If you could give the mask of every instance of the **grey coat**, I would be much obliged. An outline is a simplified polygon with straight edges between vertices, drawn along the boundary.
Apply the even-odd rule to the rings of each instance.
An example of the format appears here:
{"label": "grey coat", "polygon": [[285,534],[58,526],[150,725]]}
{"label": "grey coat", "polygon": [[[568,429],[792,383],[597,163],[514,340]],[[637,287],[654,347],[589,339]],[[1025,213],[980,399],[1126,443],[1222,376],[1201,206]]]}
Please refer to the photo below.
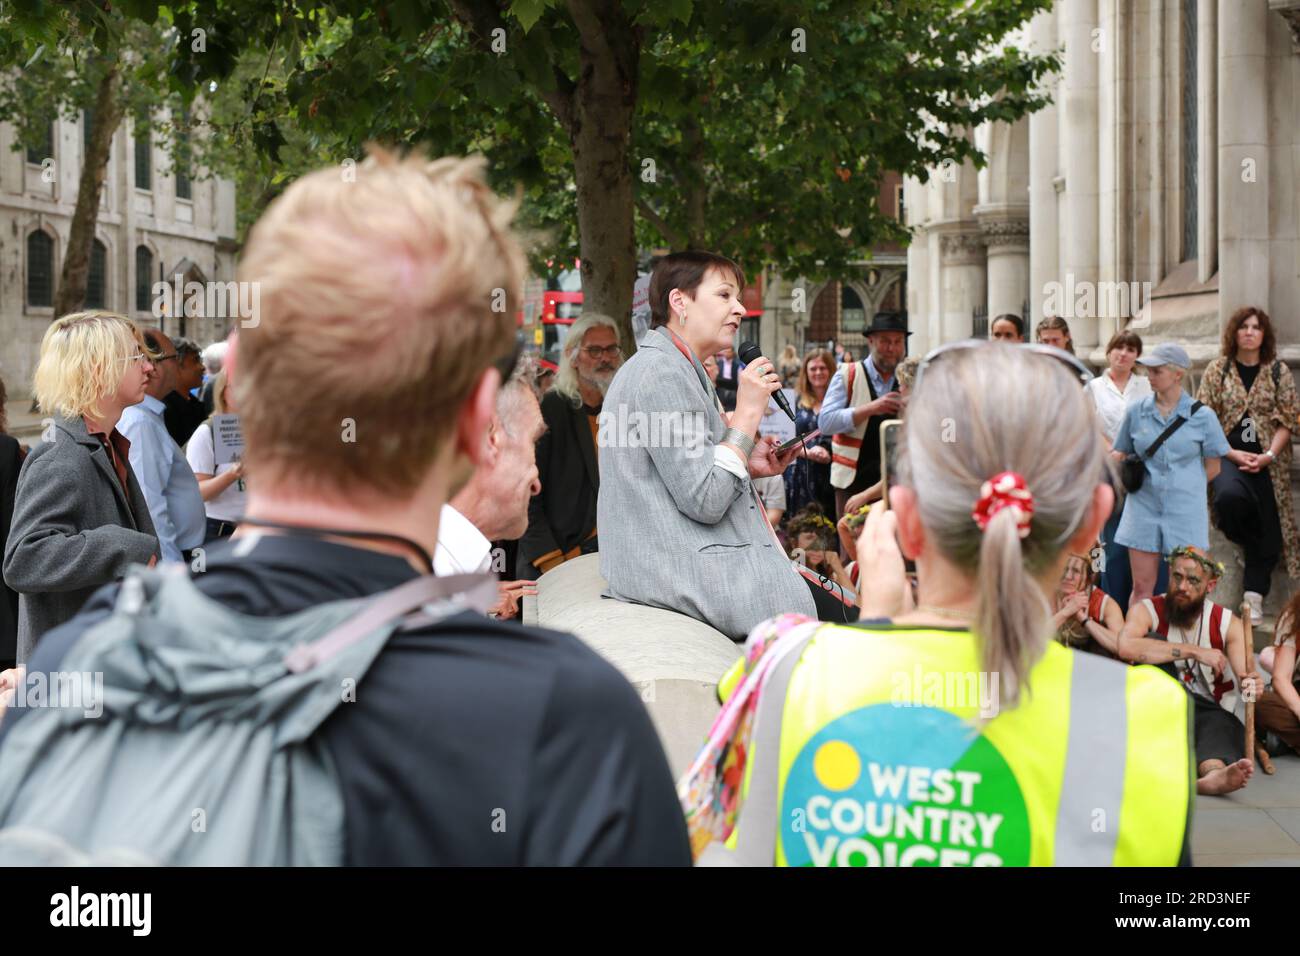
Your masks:
{"label": "grey coat", "polygon": [[20,470],[11,529],[5,549],[3,568],[4,581],[19,594],[18,661],[25,661],[43,634],[74,616],[94,590],[122,576],[130,564],[147,563],[159,550],[146,500],[128,463],[129,504],[108,454],[96,437],[90,435],[82,419],[55,418],[54,441],[35,445]]}
{"label": "grey coat", "polygon": [[636,354],[618,371],[604,400],[600,424],[598,521],[601,569],[611,597],[682,612],[705,622],[734,639],[742,638],[759,622],[785,611],[817,616],[811,591],[778,545],[757,504],[749,478],[742,479],[714,464],[714,449],[726,428],[702,365],[682,354],[664,328],[646,333]]}

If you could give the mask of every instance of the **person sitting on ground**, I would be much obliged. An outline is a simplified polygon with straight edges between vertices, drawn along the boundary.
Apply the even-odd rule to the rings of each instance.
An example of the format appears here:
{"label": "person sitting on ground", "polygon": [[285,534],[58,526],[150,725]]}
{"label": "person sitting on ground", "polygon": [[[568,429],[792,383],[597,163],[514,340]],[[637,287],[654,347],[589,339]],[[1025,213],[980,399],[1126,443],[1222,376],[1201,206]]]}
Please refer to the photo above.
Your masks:
{"label": "person sitting on ground", "polygon": [[854,592],[856,582],[841,562],[832,535],[834,527],[831,521],[814,503],[790,517],[786,524],[786,537],[792,559],[801,563],[815,573],[831,579],[847,591]]}
{"label": "person sitting on ground", "polygon": [[564,562],[599,550],[596,515],[599,484],[597,424],[606,391],[622,363],[617,325],[611,317],[587,311],[569,329],[554,387],[541,398],[541,413],[546,429],[536,445],[536,464],[541,491],[528,504],[528,526],[519,546],[518,578],[532,580]]}
{"label": "person sitting on ground", "polygon": [[[855,626],[824,624],[789,613],[761,623],[750,635],[742,661],[719,684],[726,701],[680,789],[696,856],[757,866],[1051,866],[1171,865],[1189,861],[1191,779],[1187,697],[1171,678],[1151,667],[1127,668],[1113,661],[1069,650],[1053,641],[1048,596],[1056,590],[1069,554],[1090,548],[1112,504],[1114,492],[1095,415],[1079,384],[1089,374],[1079,361],[991,343],[962,342],[934,351],[921,365],[899,441],[897,481],[889,488],[890,509],[871,508],[857,550],[863,568],[862,617]],[[918,604],[911,606],[904,556],[917,562]],[[975,817],[998,822],[977,838]],[[955,425],[960,441],[945,441],[946,422]]]}
{"label": "person sitting on ground", "polygon": [[198,346],[189,338],[179,337],[172,342],[177,355],[176,380],[174,390],[162,398],[165,408],[163,418],[168,432],[178,446],[184,447],[195,431],[210,415],[201,399],[192,393],[200,389],[203,383],[205,371]]}
{"label": "person sitting on ground", "polygon": [[1020,343],[1024,341],[1024,320],[1018,315],[1010,313],[1005,313],[997,316],[990,324],[990,338],[1013,343]]}
{"label": "person sitting on ground", "polygon": [[130,464],[141,485],[157,535],[164,561],[190,561],[192,550],[202,545],[206,536],[206,515],[203,498],[193,471],[181,450],[168,431],[164,419],[165,405],[163,399],[175,390],[178,377],[178,354],[168,336],[156,330],[146,330],[143,336],[151,351],[153,366],[142,403],[123,410],[118,430],[130,441]]}
{"label": "person sitting on ground", "polygon": [[[205,543],[232,535],[242,518],[246,504],[245,473],[242,459],[215,464],[216,457],[212,423],[210,418],[197,428],[186,447],[186,458],[193,471],[204,501],[206,521]],[[227,375],[223,370],[214,378],[214,415],[233,414],[237,413],[237,401]]]}
{"label": "person sitting on ground", "polygon": [[[441,506],[475,469],[520,443],[518,469],[531,471],[536,401],[516,392],[505,435],[496,435],[498,384],[510,374],[526,259],[509,225],[512,210],[487,187],[483,159],[400,157],[375,147],[347,182],[331,167],[297,178],[250,229],[238,276],[261,287],[259,324],[241,330],[230,350],[251,481],[245,518],[234,537],[207,548],[206,571],[188,581],[209,599],[212,616],[282,622],[299,613],[365,607],[421,582],[437,592],[432,570]],[[491,620],[472,609],[486,579],[473,577],[446,586],[436,608],[384,639],[354,690],[298,748],[328,755],[341,806],[337,822],[289,798],[273,806],[284,842],[311,828],[335,834],[330,853],[346,865],[687,865],[690,853],[669,767],[649,714],[631,684],[611,665],[573,635]],[[29,670],[51,673],[88,630],[111,615],[120,589],[107,587],[78,618],[41,642]],[[242,660],[196,675],[201,690],[217,679],[240,706],[263,688],[237,693],[251,668]],[[238,865],[255,848],[221,843],[222,814],[211,813],[202,840],[206,852]],[[147,814],[152,788],[174,784],[163,761],[136,773],[137,815]],[[0,722],[0,781],[5,781],[11,743],[36,710],[21,707]],[[164,709],[206,720],[208,698],[192,699],[169,688]],[[108,713],[76,728],[114,733],[120,720]],[[305,675],[260,671],[288,694]],[[220,794],[222,774],[178,785]],[[16,805],[52,804],[17,782]],[[96,833],[107,846],[131,845],[126,829]],[[90,476],[60,496],[72,502],[93,486]],[[531,479],[509,507],[523,515]]]}
{"label": "person sitting on ground", "polygon": [[1056,640],[1069,647],[1113,658],[1118,658],[1118,638],[1124,624],[1124,616],[1118,605],[1091,580],[1089,556],[1073,553],[1067,561],[1053,604],[1053,624],[1056,630]]}
{"label": "person sitting on ground", "polygon": [[[534,450],[546,427],[533,386],[536,380],[535,359],[526,356],[519,359],[514,373],[498,392],[495,417],[486,433],[484,457],[468,482],[442,508],[433,568],[439,576],[493,571],[493,543],[519,539],[528,528],[530,500],[541,490]],[[531,580],[512,580],[499,583],[500,601],[490,612],[490,616],[505,619],[516,617],[522,597],[537,593]]]}
{"label": "person sitting on ground", "polygon": [[45,332],[34,378],[34,394],[42,413],[53,416],[53,425],[25,458],[19,477],[10,532],[5,548],[3,578],[19,595],[17,662],[23,663],[46,633],[72,617],[100,586],[120,578],[131,565],[155,562],[160,549],[145,496],[129,462],[130,443],[116,427],[125,409],[141,402],[153,368],[138,328],[128,319],[110,312],[73,313],[55,320]]}
{"label": "person sitting on ground", "polygon": [[1276,735],[1279,741],[1294,752],[1300,753],[1300,657],[1297,653],[1297,634],[1300,630],[1300,590],[1292,596],[1278,618],[1273,645],[1264,649],[1259,656],[1259,667],[1272,673],[1271,687],[1260,698],[1255,707],[1255,718],[1257,730],[1261,737],[1269,733]]}
{"label": "person sitting on ground", "polygon": [[1253,774],[1253,762],[1244,756],[1244,695],[1260,692],[1257,673],[1246,670],[1242,621],[1231,610],[1213,602],[1209,596],[1224,571],[1201,547],[1183,546],[1169,554],[1170,587],[1165,595],[1144,599],[1131,609],[1119,637],[1119,657],[1126,661],[1159,665],[1179,679],[1193,701],[1198,794],[1222,795],[1245,787]]}

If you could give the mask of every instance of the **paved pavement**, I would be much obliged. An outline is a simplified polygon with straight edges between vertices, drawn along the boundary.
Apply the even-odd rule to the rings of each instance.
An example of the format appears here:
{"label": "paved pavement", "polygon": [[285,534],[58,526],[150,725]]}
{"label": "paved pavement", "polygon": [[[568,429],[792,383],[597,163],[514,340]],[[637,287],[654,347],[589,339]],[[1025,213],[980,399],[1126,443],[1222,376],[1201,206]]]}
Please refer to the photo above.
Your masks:
{"label": "paved pavement", "polygon": [[1196,866],[1300,866],[1300,756],[1289,755],[1273,759],[1277,773],[1267,777],[1258,769],[1246,788],[1226,796],[1198,796],[1193,819],[1193,855]]}

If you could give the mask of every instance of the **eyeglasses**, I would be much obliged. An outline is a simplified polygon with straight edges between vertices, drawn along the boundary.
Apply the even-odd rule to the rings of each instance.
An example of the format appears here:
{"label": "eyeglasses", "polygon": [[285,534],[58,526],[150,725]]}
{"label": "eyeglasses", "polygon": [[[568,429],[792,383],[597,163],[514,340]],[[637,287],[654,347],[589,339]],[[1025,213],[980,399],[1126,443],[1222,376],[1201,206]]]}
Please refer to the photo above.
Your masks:
{"label": "eyeglasses", "polygon": [[616,358],[620,355],[621,350],[619,345],[615,344],[605,347],[591,346],[582,348],[581,351],[590,359],[594,361],[603,357]]}
{"label": "eyeglasses", "polygon": [[152,361],[144,352],[138,352],[133,355],[127,357],[125,360],[126,365],[136,364],[142,361]]}
{"label": "eyeglasses", "polygon": [[172,353],[160,354],[155,358],[151,360],[156,364],[166,361],[178,358],[179,353],[174,352]]}
{"label": "eyeglasses", "polygon": [[[1075,356],[1061,349],[1040,343],[1011,343],[1013,347],[1030,351],[1063,362],[1083,386],[1095,378],[1091,371]],[[944,353],[959,350],[986,347],[994,347],[989,341],[980,339],[967,339],[941,345],[927,354],[920,362],[915,373],[914,391],[919,390],[924,370]]]}

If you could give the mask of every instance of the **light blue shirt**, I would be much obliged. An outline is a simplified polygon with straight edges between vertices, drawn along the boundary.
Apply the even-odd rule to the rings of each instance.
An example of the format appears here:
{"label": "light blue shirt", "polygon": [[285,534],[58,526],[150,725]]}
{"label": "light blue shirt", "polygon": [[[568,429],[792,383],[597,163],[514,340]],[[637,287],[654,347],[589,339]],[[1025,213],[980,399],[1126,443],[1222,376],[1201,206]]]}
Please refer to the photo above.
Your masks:
{"label": "light blue shirt", "polygon": [[[849,365],[843,365],[834,375],[828,387],[818,420],[818,426],[825,435],[837,434],[854,431],[853,406],[848,405],[849,398],[846,380],[846,371]],[[878,397],[897,389],[896,376],[892,375],[888,381],[884,380],[874,364],[873,358],[869,355],[864,363],[871,385]]]}
{"label": "light blue shirt", "polygon": [[124,410],[116,428],[131,442],[129,460],[147,502],[159,542],[163,560],[182,561],[182,552],[203,545],[206,529],[205,507],[196,478],[185,457],[166,429],[163,417],[164,403],[147,395],[140,404]]}
{"label": "light blue shirt", "polygon": [[1114,450],[1126,453],[1145,453],[1177,415],[1188,420],[1146,462],[1146,476],[1140,489],[1127,497],[1115,538],[1118,544],[1141,551],[1164,554],[1185,544],[1207,549],[1209,520],[1204,459],[1226,456],[1230,448],[1215,413],[1206,405],[1191,415],[1192,397],[1185,392],[1170,415],[1162,417],[1156,409],[1154,393],[1128,406],[1115,440]]}

